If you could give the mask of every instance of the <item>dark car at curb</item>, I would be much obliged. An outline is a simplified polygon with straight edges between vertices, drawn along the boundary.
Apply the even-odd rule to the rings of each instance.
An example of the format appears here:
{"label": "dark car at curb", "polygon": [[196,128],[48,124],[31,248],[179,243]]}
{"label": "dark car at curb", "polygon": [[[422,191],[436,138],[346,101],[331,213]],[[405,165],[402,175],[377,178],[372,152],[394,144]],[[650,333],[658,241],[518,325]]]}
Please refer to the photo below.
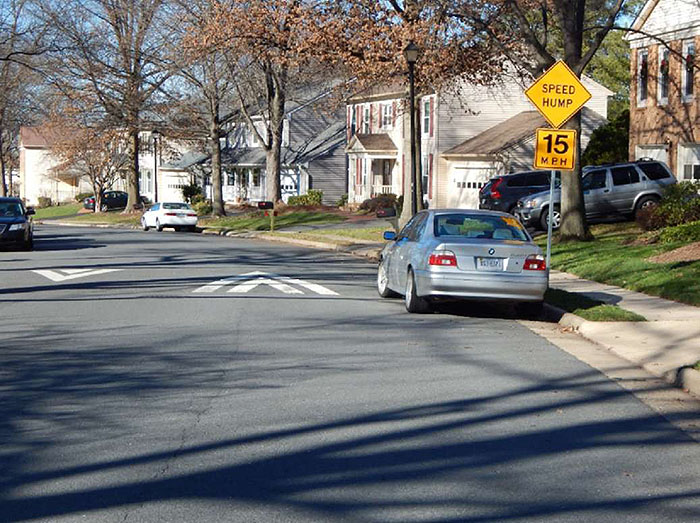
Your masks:
{"label": "dark car at curb", "polygon": [[[103,212],[114,209],[123,209],[126,207],[128,200],[128,194],[123,191],[105,191],[102,197],[101,210]],[[83,205],[85,209],[91,210],[95,209],[95,196],[91,196],[83,199]]]}
{"label": "dark car at curb", "polygon": [[30,208],[25,208],[22,202],[19,198],[0,197],[0,247],[10,246],[20,248],[24,250],[31,250],[33,247],[33,223],[31,217],[34,213],[34,209]]}
{"label": "dark car at curb", "polygon": [[[630,162],[584,167],[581,181],[586,217],[591,220],[601,220],[607,218],[633,218],[641,209],[658,204],[663,195],[664,188],[677,182],[667,165],[662,162],[646,159]],[[526,227],[547,229],[549,208],[549,191],[543,191],[522,198],[515,210],[515,214]],[[553,228],[558,228],[561,220],[560,211],[560,189],[554,191]]]}
{"label": "dark car at curb", "polygon": [[550,171],[523,171],[494,177],[482,188],[479,194],[479,208],[513,214],[519,200],[528,195],[540,192],[550,186]]}

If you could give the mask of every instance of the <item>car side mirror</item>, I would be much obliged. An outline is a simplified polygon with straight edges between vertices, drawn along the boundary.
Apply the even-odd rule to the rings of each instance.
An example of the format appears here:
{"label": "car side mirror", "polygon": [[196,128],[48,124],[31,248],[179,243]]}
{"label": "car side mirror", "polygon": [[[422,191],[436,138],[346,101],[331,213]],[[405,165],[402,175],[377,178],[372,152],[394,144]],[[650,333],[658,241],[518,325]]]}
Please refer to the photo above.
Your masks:
{"label": "car side mirror", "polygon": [[26,214],[27,216],[34,215],[36,214],[35,209],[31,207],[28,207],[26,210]]}
{"label": "car side mirror", "polygon": [[395,231],[385,231],[383,234],[383,239],[387,241],[393,241],[396,239],[397,235]]}

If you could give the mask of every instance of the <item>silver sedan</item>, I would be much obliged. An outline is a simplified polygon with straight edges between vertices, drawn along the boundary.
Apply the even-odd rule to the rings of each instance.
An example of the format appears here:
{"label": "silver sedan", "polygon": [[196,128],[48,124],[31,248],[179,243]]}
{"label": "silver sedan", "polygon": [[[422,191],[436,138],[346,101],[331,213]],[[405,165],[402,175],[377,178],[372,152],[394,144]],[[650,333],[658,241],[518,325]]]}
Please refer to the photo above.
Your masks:
{"label": "silver sedan", "polygon": [[533,241],[523,226],[510,214],[486,210],[440,209],[418,212],[397,235],[392,231],[384,232],[384,238],[390,241],[381,252],[377,280],[378,291],[381,297],[404,295],[406,309],[410,312],[429,312],[432,297],[444,297],[491,301],[516,301],[523,314],[536,315],[541,312],[544,294],[548,286],[548,271],[542,251]]}

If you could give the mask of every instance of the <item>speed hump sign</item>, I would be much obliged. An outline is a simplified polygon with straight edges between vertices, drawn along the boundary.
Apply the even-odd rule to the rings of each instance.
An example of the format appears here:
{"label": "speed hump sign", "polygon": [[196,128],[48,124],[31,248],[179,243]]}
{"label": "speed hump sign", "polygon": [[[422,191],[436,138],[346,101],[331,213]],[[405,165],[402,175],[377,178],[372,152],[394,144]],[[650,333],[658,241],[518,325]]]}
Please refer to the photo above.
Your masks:
{"label": "speed hump sign", "polygon": [[556,129],[538,128],[536,131],[536,140],[534,166],[536,169],[555,170],[573,170],[574,166],[576,147],[576,131],[567,129]]}

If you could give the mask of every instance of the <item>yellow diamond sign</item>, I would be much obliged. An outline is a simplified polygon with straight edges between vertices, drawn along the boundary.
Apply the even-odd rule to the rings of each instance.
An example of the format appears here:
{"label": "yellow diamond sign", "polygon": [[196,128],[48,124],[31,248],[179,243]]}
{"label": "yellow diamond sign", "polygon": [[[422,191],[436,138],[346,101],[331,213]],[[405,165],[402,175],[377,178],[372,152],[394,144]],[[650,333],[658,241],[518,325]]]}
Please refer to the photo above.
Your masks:
{"label": "yellow diamond sign", "polygon": [[562,61],[558,61],[547,70],[540,78],[525,91],[526,95],[544,117],[553,127],[558,128],[571,118],[592,96],[569,67]]}

